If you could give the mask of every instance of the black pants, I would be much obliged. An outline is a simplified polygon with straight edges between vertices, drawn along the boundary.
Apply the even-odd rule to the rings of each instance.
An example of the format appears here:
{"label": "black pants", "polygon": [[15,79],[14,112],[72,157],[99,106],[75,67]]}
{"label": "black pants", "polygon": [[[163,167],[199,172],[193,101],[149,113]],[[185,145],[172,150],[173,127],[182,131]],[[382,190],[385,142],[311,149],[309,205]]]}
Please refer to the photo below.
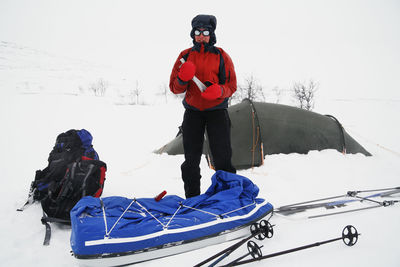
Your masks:
{"label": "black pants", "polygon": [[207,111],[197,111],[186,109],[182,126],[183,136],[183,141],[185,160],[181,167],[186,198],[192,197],[200,194],[200,181],[201,177],[199,164],[201,159],[203,148],[205,129],[207,130],[211,153],[213,157],[215,169],[236,173],[236,169],[232,166],[231,161],[232,151],[230,133],[230,121],[228,113],[226,109]]}

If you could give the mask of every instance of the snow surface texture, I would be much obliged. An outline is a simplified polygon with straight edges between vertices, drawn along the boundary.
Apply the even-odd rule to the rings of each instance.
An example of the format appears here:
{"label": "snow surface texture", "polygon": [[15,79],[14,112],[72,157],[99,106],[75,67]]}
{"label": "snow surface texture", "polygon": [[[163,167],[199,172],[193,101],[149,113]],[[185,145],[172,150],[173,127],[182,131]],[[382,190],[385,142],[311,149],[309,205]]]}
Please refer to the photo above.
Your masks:
{"label": "snow surface texture", "polygon": [[[70,228],[53,224],[51,245],[43,248],[44,227],[41,223],[41,206],[34,204],[21,213],[16,211],[24,202],[36,170],[46,168],[47,158],[58,134],[67,130],[84,128],[92,132],[94,147],[108,167],[104,196],[151,197],[165,190],[170,194],[184,195],[180,172],[183,156],[156,155],[151,152],[173,139],[182,120],[183,108],[179,101],[170,96],[166,105],[164,98],[148,102],[147,106],[122,105],[133,101],[126,97],[137,79],[111,68],[85,61],[58,56],[0,39],[0,168],[2,179],[0,194],[1,229],[0,266],[73,266],[77,263],[70,254]],[[375,7],[353,2],[347,10],[348,0],[337,9],[335,0],[323,10],[335,13],[317,13],[318,23],[305,14],[307,10],[299,3],[286,16],[274,17],[272,13],[287,14],[287,9],[269,9],[267,17],[258,13],[268,9],[247,7],[242,13],[253,14],[252,21],[238,20],[235,11],[218,25],[224,28],[231,24],[231,32],[220,31],[219,40],[225,43],[239,71],[254,65],[255,76],[268,80],[275,79],[269,86],[275,86],[279,80],[290,83],[294,73],[317,75],[315,79],[321,82],[320,95],[316,100],[315,112],[336,116],[348,132],[374,156],[343,155],[335,150],[313,151],[305,155],[294,154],[266,156],[264,166],[238,172],[251,180],[260,187],[260,196],[268,200],[276,207],[290,203],[343,194],[350,190],[361,190],[400,186],[400,121],[399,76],[398,31],[392,32],[381,25],[398,25],[398,3],[387,13],[380,3]],[[338,242],[267,260],[248,266],[327,266],[395,267],[400,265],[399,243],[400,205],[310,220],[289,220],[275,215],[270,222],[276,225],[274,238],[257,243],[263,245],[262,252],[267,254],[328,239],[339,237],[344,226],[352,223],[362,235],[354,248]],[[231,242],[179,255],[140,264],[141,266],[190,266],[229,246]],[[196,14],[192,11],[173,22],[178,32],[174,36],[185,38],[168,45],[168,57],[159,62],[166,80],[181,44],[188,44],[188,28],[182,27],[182,21],[189,21]],[[133,56],[121,50],[123,57],[130,55],[129,66],[139,73],[138,68],[147,73],[145,61],[135,60],[148,44],[144,42],[126,43],[124,48],[138,45],[140,49],[132,49]],[[318,42],[309,47],[300,28],[308,29],[324,21],[328,14],[335,20],[325,32],[316,31],[307,38]],[[86,89],[100,77],[110,82],[106,97],[93,97]],[[208,188],[213,173],[203,159],[201,163],[202,173],[202,193]],[[249,23],[256,25],[280,25],[267,30],[268,42],[260,41],[256,27],[248,27]],[[160,25],[146,24],[150,28],[140,27],[142,37],[151,38],[146,32],[160,31]],[[246,253],[247,249],[243,246],[230,256],[223,264]],[[235,36],[236,30],[243,31],[245,43],[226,39]],[[365,21],[353,17],[360,13],[371,19],[364,29]],[[17,16],[9,11],[9,17],[26,18],[33,23],[35,16]],[[127,8],[121,17],[122,22],[133,14]],[[141,88],[145,91],[155,89],[161,82],[155,80],[155,85]],[[376,9],[386,16],[383,21],[374,16]],[[302,17],[295,23],[288,17],[296,14]],[[118,50],[123,40],[117,39],[113,49]],[[6,23],[1,23],[19,34],[23,28],[14,29]],[[287,41],[282,48],[279,40],[288,35]],[[241,52],[253,40],[251,51]],[[121,36],[127,35],[125,26],[120,26]],[[150,46],[155,52],[160,43],[154,42]],[[83,18],[87,16],[86,10],[79,9]],[[336,54],[330,51],[334,45],[339,49]],[[170,37],[171,31],[166,29],[164,38]],[[69,40],[66,46],[76,42],[77,38]],[[71,18],[75,16],[76,9],[72,7]],[[313,5],[327,5],[314,0]],[[267,44],[267,54],[260,54]],[[45,36],[38,38],[32,33],[31,41]],[[305,64],[317,68],[311,71]],[[292,58],[298,62],[293,66]],[[27,7],[25,14],[32,11]]]}
{"label": "snow surface texture", "polygon": [[[107,98],[83,96],[36,94],[14,94],[1,99],[1,167],[2,179],[0,208],[2,220],[1,266],[70,266],[75,263],[70,254],[69,238],[70,229],[52,224],[53,233],[50,247],[43,247],[44,228],[40,221],[42,208],[37,203],[21,213],[15,211],[24,201],[35,171],[46,166],[47,158],[58,133],[73,128],[90,130],[94,138],[93,143],[101,158],[108,166],[107,177],[103,196],[150,197],[166,189],[169,194],[184,195],[180,174],[180,166],[183,156],[156,155],[151,152],[173,138],[181,121],[183,109],[178,101],[166,105],[152,106],[126,106],[116,105]],[[266,156],[264,166],[239,172],[240,174],[250,178],[260,187],[260,197],[265,198],[277,207],[285,204],[322,197],[344,194],[349,190],[359,190],[398,186],[400,170],[397,138],[399,129],[392,129],[392,123],[382,127],[375,127],[382,124],[382,118],[394,118],[400,111],[397,101],[349,100],[329,102],[331,113],[339,117],[347,131],[372,153],[373,157],[366,157],[360,154],[345,156],[334,150],[311,152],[307,155],[292,154]],[[256,264],[262,266],[293,266],[294,260],[297,266],[339,266],[347,264],[365,266],[397,266],[400,262],[397,245],[399,236],[400,210],[399,205],[332,217],[309,220],[289,220],[276,216],[270,222],[276,225],[274,238],[262,242],[264,254],[340,236],[342,228],[348,224],[353,224],[362,234],[357,245],[350,248],[339,242],[290,255],[272,259]],[[230,245],[222,244],[196,251],[142,264],[142,266],[157,266],[161,263],[171,266],[189,266]],[[201,163],[202,171],[202,192],[208,188],[213,171],[208,169],[204,158]],[[246,252],[244,247],[232,254],[230,260]]]}

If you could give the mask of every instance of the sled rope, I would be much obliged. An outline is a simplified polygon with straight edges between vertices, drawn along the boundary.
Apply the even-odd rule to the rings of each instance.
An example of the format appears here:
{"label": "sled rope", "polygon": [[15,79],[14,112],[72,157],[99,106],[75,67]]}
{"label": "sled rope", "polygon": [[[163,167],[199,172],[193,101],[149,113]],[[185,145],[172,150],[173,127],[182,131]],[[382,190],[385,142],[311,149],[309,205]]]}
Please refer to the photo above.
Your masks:
{"label": "sled rope", "polygon": [[103,218],[105,226],[105,231],[106,235],[104,236],[107,236],[108,229],[107,228],[107,224],[105,210],[104,204],[101,198],[100,199],[100,200],[102,208],[103,214]]}
{"label": "sled rope", "polygon": [[181,208],[183,206],[181,205],[180,204],[178,208],[173,215],[165,226],[164,229],[167,228],[170,223],[176,215]]}
{"label": "sled rope", "polygon": [[105,211],[104,206],[103,204],[103,215],[105,223],[106,233],[106,237],[109,237],[110,234],[115,227],[117,225],[120,220],[128,210],[135,201],[136,203],[136,199],[133,199],[132,201],[124,211],[114,224],[111,228],[109,232],[107,232],[107,227]]}
{"label": "sled rope", "polygon": [[135,199],[135,202],[144,210],[158,222],[163,226],[163,228],[167,227],[159,220],[150,212]]}
{"label": "sled rope", "polygon": [[182,207],[191,209],[197,211],[202,212],[207,214],[212,215],[216,217],[219,217],[219,215],[214,213],[208,212],[203,210],[188,206],[182,204]]}
{"label": "sled rope", "polygon": [[218,218],[222,218],[227,215],[234,212],[244,209],[253,205],[257,205],[256,204],[255,200],[253,203],[247,205],[228,212],[219,215],[211,212],[206,211],[192,207],[184,205],[181,203],[169,220],[167,224],[164,224],[134,198],[127,207],[117,220],[110,229],[108,232],[107,222],[104,204],[103,203],[101,199],[100,199],[102,206],[103,216],[105,227],[105,238],[109,238],[110,234],[121,219],[129,209],[132,205],[133,203],[137,203],[138,206],[152,217],[161,225],[162,225],[163,229],[167,229],[169,225],[176,216],[182,207],[190,209],[208,214],[214,216]]}
{"label": "sled rope", "polygon": [[221,214],[221,216],[225,216],[226,215],[237,211],[251,206],[256,204],[255,200],[253,203],[247,205],[240,208],[238,208],[236,209],[223,214]]}
{"label": "sled rope", "polygon": [[252,203],[247,205],[236,209],[219,215],[217,214],[206,211],[192,207],[188,206],[182,204],[181,206],[187,208],[197,211],[201,212],[221,218],[226,215],[248,207],[256,204],[255,201]]}

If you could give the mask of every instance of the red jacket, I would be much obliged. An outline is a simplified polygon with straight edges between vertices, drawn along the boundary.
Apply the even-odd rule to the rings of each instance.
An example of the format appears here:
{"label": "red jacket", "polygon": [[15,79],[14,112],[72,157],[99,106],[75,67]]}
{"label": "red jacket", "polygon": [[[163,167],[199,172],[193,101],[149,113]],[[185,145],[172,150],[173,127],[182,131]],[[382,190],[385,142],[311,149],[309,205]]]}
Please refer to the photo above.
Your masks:
{"label": "red jacket", "polygon": [[[204,110],[222,109],[228,107],[228,98],[237,90],[237,85],[236,76],[232,60],[229,56],[223,49],[212,46],[205,46],[200,44],[181,52],[174,65],[170,78],[170,90],[175,94],[186,93],[183,103],[185,108],[203,111]],[[190,61],[194,63],[196,67],[196,77],[205,84],[207,81],[219,84],[223,90],[222,96],[214,101],[210,101],[201,97],[201,92],[193,81],[185,82],[181,81],[178,77],[179,68],[183,64],[179,61],[183,57],[186,61]]]}

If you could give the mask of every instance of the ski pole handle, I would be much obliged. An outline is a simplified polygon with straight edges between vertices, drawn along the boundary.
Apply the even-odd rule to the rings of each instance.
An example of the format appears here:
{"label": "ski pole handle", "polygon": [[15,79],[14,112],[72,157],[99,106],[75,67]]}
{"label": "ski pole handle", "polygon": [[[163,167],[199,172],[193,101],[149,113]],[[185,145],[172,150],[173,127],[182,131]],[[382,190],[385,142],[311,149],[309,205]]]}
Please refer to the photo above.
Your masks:
{"label": "ski pole handle", "polygon": [[[204,92],[206,88],[207,88],[205,84],[199,80],[195,75],[192,79],[192,80],[197,86],[201,92]],[[182,64],[185,63],[185,59],[183,58],[180,59],[180,60]]]}

